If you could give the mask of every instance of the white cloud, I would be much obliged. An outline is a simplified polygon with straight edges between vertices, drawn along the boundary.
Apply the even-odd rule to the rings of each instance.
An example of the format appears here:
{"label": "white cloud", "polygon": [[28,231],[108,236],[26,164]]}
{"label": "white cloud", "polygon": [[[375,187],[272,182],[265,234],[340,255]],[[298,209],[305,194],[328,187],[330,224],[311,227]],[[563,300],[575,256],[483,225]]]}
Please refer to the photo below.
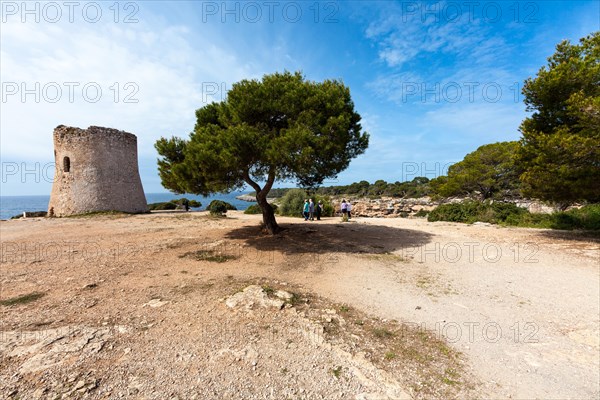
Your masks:
{"label": "white cloud", "polygon": [[[137,136],[140,162],[151,160],[151,165],[140,165],[142,180],[154,181],[156,173],[154,142],[161,136],[186,136],[194,128],[195,110],[214,100],[222,100],[225,92],[233,82],[255,74],[248,62],[239,58],[237,52],[208,27],[203,27],[201,34],[192,32],[186,26],[166,24],[146,13],[146,19],[135,24],[116,24],[106,21],[97,24],[79,23],[21,23],[20,19],[13,19],[2,24],[1,46],[2,116],[0,124],[1,157],[3,162],[53,162],[52,130],[61,124],[86,128],[91,125],[105,126],[129,131]],[[24,98],[22,88],[30,91]],[[204,95],[202,89],[210,89]],[[87,85],[87,96],[83,89]],[[101,94],[95,92],[100,87]]]}
{"label": "white cloud", "polygon": [[[249,75],[248,66],[224,45],[210,36],[206,29],[202,35],[193,35],[186,26],[168,26],[155,22],[121,25],[108,23],[100,24],[75,23],[71,24],[21,23],[19,19],[9,21],[2,26],[1,80],[3,89],[1,131],[1,153],[3,161],[53,161],[52,131],[57,125],[64,124],[86,128],[91,125],[107,126],[128,131],[137,135],[140,158],[154,158],[153,144],[159,136],[185,136],[192,130],[195,122],[194,111],[208,102],[222,99],[221,89],[228,89],[233,82]],[[218,92],[202,94],[205,85]],[[33,91],[23,97],[22,89]],[[83,89],[86,84],[88,89],[87,96]],[[155,175],[155,163],[150,168]],[[100,88],[101,94],[96,94],[96,88]],[[18,92],[10,96],[15,87]]]}
{"label": "white cloud", "polygon": [[[499,100],[506,103],[516,98],[520,102],[518,86],[524,78],[514,69],[513,47],[506,42],[500,24],[493,24],[466,12],[452,23],[446,18],[422,18],[426,10],[425,5],[410,4],[418,11],[408,12],[405,5],[391,5],[385,8],[379,19],[372,22],[364,33],[379,50],[378,55],[384,66],[366,86],[380,98],[404,106],[438,106],[450,103],[466,104],[493,101],[498,91]],[[443,10],[452,8],[448,2],[435,3],[439,16],[446,16]]]}
{"label": "white cloud", "polygon": [[391,4],[382,11],[382,16],[371,23],[365,32],[367,38],[375,42],[379,48],[379,58],[390,67],[401,67],[405,64],[423,55],[435,53],[454,54],[461,57],[471,55],[472,51],[476,50],[479,57],[495,54],[493,47],[494,43],[487,43],[486,33],[488,29],[478,20],[465,15],[451,22],[444,18],[425,18],[419,13],[412,14],[403,9],[404,5]]}
{"label": "white cloud", "polygon": [[375,93],[380,98],[384,98],[392,102],[401,103],[407,102],[408,100],[413,101],[413,94],[409,94],[415,89],[415,85],[419,85],[425,80],[420,74],[412,72],[403,72],[397,73],[393,72],[386,75],[380,75],[370,82],[366,83],[366,87]]}

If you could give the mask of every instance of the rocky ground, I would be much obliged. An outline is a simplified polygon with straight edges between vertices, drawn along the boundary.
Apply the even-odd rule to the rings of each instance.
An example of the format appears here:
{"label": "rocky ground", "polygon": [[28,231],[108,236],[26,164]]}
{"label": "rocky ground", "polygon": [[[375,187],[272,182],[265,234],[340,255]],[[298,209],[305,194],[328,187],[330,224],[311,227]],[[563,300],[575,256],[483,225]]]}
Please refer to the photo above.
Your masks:
{"label": "rocky ground", "polygon": [[263,236],[258,228],[260,217],[233,212],[224,220],[201,213],[169,212],[134,216],[118,215],[56,219],[35,218],[1,222],[2,246],[0,280],[0,398],[140,398],[155,399],[222,398],[293,399],[496,398],[599,398],[600,314],[599,240],[585,235],[552,231],[427,222],[419,219],[358,219],[342,224],[337,218],[314,222],[280,217],[284,232],[277,237]]}

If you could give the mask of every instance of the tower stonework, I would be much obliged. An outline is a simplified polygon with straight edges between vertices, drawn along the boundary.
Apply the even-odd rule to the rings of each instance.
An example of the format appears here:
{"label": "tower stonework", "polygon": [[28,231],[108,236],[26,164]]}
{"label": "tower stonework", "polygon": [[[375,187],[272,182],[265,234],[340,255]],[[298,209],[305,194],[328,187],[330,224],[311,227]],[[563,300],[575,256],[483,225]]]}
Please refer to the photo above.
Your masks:
{"label": "tower stonework", "polygon": [[47,215],[60,217],[97,211],[120,211],[134,213],[147,212],[147,204],[138,170],[137,149],[137,139],[135,135],[115,129],[91,126],[87,130],[59,125],[53,132],[55,163],[55,175]]}

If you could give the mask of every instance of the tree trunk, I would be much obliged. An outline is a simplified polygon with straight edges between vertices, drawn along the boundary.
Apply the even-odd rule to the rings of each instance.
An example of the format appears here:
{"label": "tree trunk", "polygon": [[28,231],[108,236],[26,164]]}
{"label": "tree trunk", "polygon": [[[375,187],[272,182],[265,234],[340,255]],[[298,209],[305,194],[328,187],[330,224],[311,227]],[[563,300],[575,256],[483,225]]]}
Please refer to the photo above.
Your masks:
{"label": "tree trunk", "polygon": [[274,211],[273,209],[266,199],[266,195],[262,196],[260,194],[262,193],[257,193],[256,199],[262,211],[264,228],[272,235],[277,234],[280,230],[275,218]]}
{"label": "tree trunk", "polygon": [[269,172],[267,181],[262,189],[261,189],[259,185],[251,179],[248,170],[244,171],[244,179],[249,185],[255,189],[256,193],[256,200],[262,211],[264,228],[272,235],[279,233],[280,229],[275,219],[274,210],[268,202],[267,200],[267,196],[273,185],[275,177],[275,169],[271,168]]}

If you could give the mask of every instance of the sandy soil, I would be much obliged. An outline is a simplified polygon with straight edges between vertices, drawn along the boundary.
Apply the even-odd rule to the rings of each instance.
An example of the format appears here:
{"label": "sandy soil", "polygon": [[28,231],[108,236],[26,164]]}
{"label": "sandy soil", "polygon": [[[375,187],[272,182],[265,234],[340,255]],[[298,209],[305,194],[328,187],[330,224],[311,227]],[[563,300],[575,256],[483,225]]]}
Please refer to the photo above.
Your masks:
{"label": "sandy soil", "polygon": [[[213,219],[204,214],[175,212],[132,216],[105,216],[57,219],[32,219],[1,222],[2,260],[0,275],[0,398],[296,398],[453,398],[591,399],[600,397],[600,240],[576,233],[430,222],[420,219],[358,219],[342,224],[337,218],[311,222],[288,218],[277,219],[286,230],[277,237],[263,236],[257,228],[261,218],[232,211],[226,219]],[[278,288],[296,295],[282,307],[260,308],[256,302],[236,308],[227,307],[225,299],[256,283],[270,299]]]}

